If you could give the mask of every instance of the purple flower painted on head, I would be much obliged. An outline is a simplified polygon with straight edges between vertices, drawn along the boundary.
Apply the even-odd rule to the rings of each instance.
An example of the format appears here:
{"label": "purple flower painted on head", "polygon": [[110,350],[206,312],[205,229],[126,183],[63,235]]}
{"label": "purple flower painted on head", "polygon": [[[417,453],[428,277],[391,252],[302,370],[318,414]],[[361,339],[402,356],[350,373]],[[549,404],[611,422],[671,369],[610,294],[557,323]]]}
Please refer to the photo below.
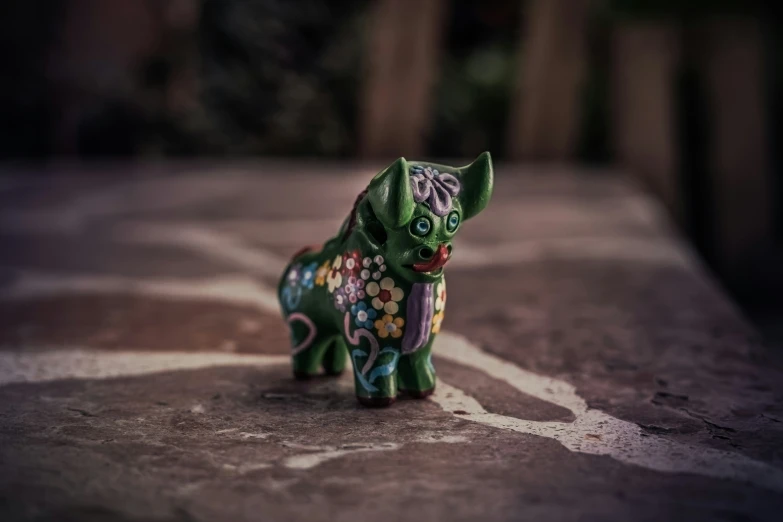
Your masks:
{"label": "purple flower painted on head", "polygon": [[452,197],[457,196],[460,190],[460,184],[458,179],[454,175],[447,173],[439,173],[437,169],[433,169],[430,167],[415,166],[411,168],[411,174],[410,178],[414,200],[418,203],[427,202],[433,213],[441,217],[446,215],[452,209]]}

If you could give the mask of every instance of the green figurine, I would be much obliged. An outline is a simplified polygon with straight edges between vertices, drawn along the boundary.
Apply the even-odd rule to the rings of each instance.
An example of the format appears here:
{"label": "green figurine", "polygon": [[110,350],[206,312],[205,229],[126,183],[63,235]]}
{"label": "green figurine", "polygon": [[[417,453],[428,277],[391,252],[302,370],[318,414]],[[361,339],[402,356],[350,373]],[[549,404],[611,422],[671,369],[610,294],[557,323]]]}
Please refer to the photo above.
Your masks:
{"label": "green figurine", "polygon": [[452,240],[462,222],[473,217],[487,206],[493,190],[493,169],[490,154],[485,152],[469,165],[459,168],[399,159],[374,177],[365,191],[358,196],[350,214],[343,223],[337,235],[318,249],[307,248],[299,252],[287,267],[279,284],[278,294],[284,316],[290,328],[294,376],[304,379],[317,375],[321,366],[328,375],[339,375],[344,369],[349,356],[353,365],[357,398],[364,406],[381,407],[393,404],[398,392],[421,399],[433,393],[437,379],[431,358],[431,346],[444,318],[446,292],[443,268],[452,255]]}

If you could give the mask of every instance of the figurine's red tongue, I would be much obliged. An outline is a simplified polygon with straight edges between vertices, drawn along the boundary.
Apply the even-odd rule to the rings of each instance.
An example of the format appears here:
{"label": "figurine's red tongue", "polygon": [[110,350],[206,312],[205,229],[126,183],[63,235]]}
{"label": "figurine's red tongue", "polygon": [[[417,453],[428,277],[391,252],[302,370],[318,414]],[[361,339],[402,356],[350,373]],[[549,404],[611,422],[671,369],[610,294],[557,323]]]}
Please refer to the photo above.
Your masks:
{"label": "figurine's red tongue", "polygon": [[432,272],[444,266],[449,259],[449,253],[445,244],[440,244],[432,258],[428,261],[424,263],[417,263],[413,265],[413,270],[417,272]]}

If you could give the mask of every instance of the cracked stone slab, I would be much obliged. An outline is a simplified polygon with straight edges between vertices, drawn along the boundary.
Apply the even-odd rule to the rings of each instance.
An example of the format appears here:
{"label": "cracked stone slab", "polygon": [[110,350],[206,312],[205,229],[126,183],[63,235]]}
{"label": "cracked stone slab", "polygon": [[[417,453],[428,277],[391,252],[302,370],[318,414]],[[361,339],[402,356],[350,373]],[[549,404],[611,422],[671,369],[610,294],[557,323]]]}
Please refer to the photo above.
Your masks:
{"label": "cracked stone slab", "polygon": [[492,378],[479,370],[455,363],[436,355],[434,359],[437,367],[439,377],[447,382],[458,383],[462,390],[482,403],[490,413],[537,421],[549,421],[570,422],[574,420],[573,413],[567,409],[522,393],[507,384]]}
{"label": "cracked stone slab", "polygon": [[589,406],[636,423],[651,432],[665,433],[675,439],[696,441],[707,446],[739,452],[781,464],[778,441],[783,439],[783,404],[780,386],[781,371],[772,365],[764,365],[765,352],[756,333],[736,315],[735,310],[716,294],[715,289],[682,268],[629,266],[606,262],[551,262],[528,265],[511,280],[493,271],[477,270],[449,278],[449,302],[472,301],[473,307],[452,309],[443,326],[482,340],[481,347],[523,367],[544,374],[560,376],[575,384]]}
{"label": "cracked stone slab", "polygon": [[671,231],[661,210],[617,176],[542,169],[518,173],[498,167],[498,191],[488,212],[466,224],[455,245],[457,257],[448,272],[449,309],[435,357],[442,384],[431,401],[401,401],[383,413],[357,407],[350,378],[299,383],[290,379],[285,332],[277,321],[273,287],[280,267],[299,245],[323,239],[325,229],[339,222],[374,168],[336,165],[316,173],[312,165],[274,162],[226,167],[160,165],[118,177],[57,176],[43,184],[32,177],[2,178],[0,221],[4,260],[0,281],[0,477],[0,514],[4,520],[60,521],[292,520],[395,520],[426,517],[435,520],[776,520],[783,502],[780,485],[783,378],[756,335]]}
{"label": "cracked stone slab", "polygon": [[[356,406],[349,383],[337,381],[294,382],[273,369],[224,368],[173,372],[156,375],[99,381],[68,380],[49,383],[8,385],[0,389],[0,412],[6,420],[0,428],[0,461],[5,471],[0,481],[6,504],[13,493],[13,520],[84,516],[85,510],[105,514],[105,520],[176,519],[183,512],[198,520],[252,520],[262,511],[268,519],[283,520],[306,516],[313,520],[330,520],[335,512],[350,520],[371,516],[382,519],[426,514],[434,519],[469,520],[484,516],[499,520],[517,520],[532,513],[540,520],[594,520],[632,516],[642,521],[681,518],[700,520],[772,511],[780,495],[735,483],[699,477],[665,475],[627,466],[602,457],[572,454],[553,441],[533,436],[520,437],[452,417],[430,403],[405,401],[404,408],[368,412]],[[57,470],[57,474],[40,474],[39,469]]]}

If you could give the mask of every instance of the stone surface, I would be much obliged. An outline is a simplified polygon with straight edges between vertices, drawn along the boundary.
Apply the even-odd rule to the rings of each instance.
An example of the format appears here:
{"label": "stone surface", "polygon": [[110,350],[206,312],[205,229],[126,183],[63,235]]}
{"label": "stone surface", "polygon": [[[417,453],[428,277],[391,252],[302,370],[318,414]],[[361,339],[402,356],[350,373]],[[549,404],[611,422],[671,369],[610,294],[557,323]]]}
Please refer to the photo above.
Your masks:
{"label": "stone surface", "polygon": [[387,410],[367,410],[355,403],[351,375],[295,382],[286,359],[288,338],[274,302],[275,279],[289,255],[305,244],[319,241],[337,225],[375,168],[371,166],[311,165],[281,162],[226,166],[157,165],[142,169],[106,166],[101,176],[73,167],[57,176],[37,177],[7,170],[0,183],[0,520],[56,521],[431,520],[776,520],[783,505],[783,372],[753,331],[668,226],[657,207],[613,174],[500,168],[493,205],[460,234],[448,272],[449,309],[434,357],[441,381],[437,393],[427,401],[401,400]]}
{"label": "stone surface", "polygon": [[11,349],[27,346],[86,346],[97,349],[117,350],[128,349],[182,351],[219,351],[224,352],[286,354],[286,344],[289,340],[288,331],[277,316],[261,313],[253,308],[228,305],[195,299],[190,301],[157,299],[134,296],[109,294],[53,297],[22,302],[0,302],[0,347]]}

